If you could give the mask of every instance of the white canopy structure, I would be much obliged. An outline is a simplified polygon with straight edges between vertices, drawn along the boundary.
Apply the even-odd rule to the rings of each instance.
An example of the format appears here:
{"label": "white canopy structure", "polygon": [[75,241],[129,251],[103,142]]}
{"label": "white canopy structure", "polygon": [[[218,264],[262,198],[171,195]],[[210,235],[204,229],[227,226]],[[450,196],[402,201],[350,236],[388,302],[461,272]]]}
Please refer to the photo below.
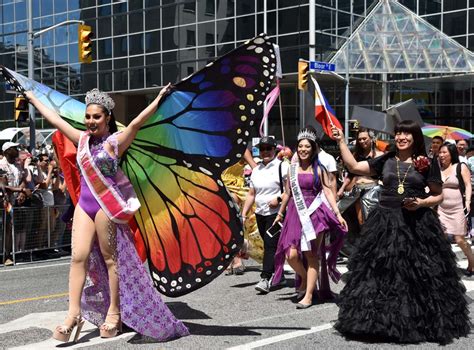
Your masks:
{"label": "white canopy structure", "polygon": [[336,72],[354,74],[404,74],[427,73],[441,74],[470,73],[474,72],[474,53],[473,53],[395,0],[380,0],[331,59],[330,62],[336,64]]}

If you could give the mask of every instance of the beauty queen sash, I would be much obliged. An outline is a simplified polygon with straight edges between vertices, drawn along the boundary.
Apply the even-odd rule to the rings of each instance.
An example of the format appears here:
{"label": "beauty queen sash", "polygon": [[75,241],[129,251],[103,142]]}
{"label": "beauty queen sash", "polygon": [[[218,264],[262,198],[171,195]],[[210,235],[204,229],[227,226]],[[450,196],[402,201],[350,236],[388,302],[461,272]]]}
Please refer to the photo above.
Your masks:
{"label": "beauty queen sash", "polygon": [[115,178],[115,185],[105,178],[96,164],[90,152],[89,145],[90,134],[87,132],[82,132],[80,138],[78,146],[77,160],[82,174],[91,192],[99,204],[106,214],[113,222],[121,224],[126,224],[134,215],[141,205],[138,200],[135,192],[130,182],[121,169],[118,169]]}
{"label": "beauty queen sash", "polygon": [[297,153],[295,153],[292,158],[290,168],[290,186],[292,191],[294,203],[297,210],[302,227],[301,246],[301,251],[311,251],[311,246],[310,241],[316,239],[316,234],[310,217],[313,212],[316,211],[323,201],[323,190],[318,194],[311,204],[309,208],[306,205],[298,180],[298,172],[299,162]]}

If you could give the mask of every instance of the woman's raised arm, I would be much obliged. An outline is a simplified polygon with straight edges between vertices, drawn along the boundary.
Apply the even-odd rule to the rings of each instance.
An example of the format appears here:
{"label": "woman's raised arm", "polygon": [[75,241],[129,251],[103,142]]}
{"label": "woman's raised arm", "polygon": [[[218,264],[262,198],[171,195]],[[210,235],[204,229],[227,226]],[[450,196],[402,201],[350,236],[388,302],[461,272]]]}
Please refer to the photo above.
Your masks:
{"label": "woman's raised arm", "polygon": [[168,91],[171,85],[170,83],[163,88],[162,88],[160,92],[153,102],[148,106],[135,118],[131,122],[124,130],[124,131],[117,136],[118,142],[118,153],[119,157],[123,154],[133,141],[137,133],[141,127],[155,112],[160,102],[163,97]]}
{"label": "woman's raised arm", "polygon": [[369,175],[375,175],[371,170],[367,161],[357,162],[353,155],[350,151],[346,143],[345,142],[344,137],[342,131],[337,128],[334,125],[332,129],[333,137],[337,142],[340,149],[342,159],[343,159],[344,163],[350,172],[354,174],[366,176]]}
{"label": "woman's raised arm", "polygon": [[67,137],[72,142],[77,145],[79,141],[80,135],[80,131],[73,127],[63,119],[53,110],[47,107],[37,99],[35,95],[30,91],[26,91],[25,94],[29,101],[41,114],[53,127],[57,129]]}

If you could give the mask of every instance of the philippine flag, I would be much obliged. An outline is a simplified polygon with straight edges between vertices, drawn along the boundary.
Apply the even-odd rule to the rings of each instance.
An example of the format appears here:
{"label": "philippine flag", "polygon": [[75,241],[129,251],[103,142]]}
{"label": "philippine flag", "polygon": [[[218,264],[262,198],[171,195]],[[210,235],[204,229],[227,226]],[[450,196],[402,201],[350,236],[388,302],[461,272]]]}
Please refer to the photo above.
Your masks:
{"label": "philippine flag", "polygon": [[322,93],[318,83],[315,78],[311,76],[314,85],[315,91],[315,117],[318,122],[322,125],[323,130],[328,136],[332,138],[332,133],[331,129],[333,125],[339,129],[343,130],[342,126],[337,118],[336,118],[334,110],[331,107]]}

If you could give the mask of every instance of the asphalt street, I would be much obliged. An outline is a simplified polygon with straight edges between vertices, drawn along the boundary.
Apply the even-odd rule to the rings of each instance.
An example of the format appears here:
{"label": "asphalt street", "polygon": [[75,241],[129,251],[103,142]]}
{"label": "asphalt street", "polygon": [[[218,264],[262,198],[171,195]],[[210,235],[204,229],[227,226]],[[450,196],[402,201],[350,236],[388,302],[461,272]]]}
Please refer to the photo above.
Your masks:
{"label": "asphalt street", "polygon": [[[163,343],[140,337],[130,329],[115,339],[100,339],[97,328],[87,323],[83,329],[78,343],[63,344],[51,339],[52,331],[66,316],[67,304],[68,259],[0,268],[0,349],[52,349],[56,348],[125,349],[249,349],[257,348],[274,349],[377,349],[381,348],[426,349],[437,348],[437,344],[427,343],[401,346],[396,344],[366,343],[345,339],[331,327],[337,317],[338,307],[333,303],[317,304],[307,310],[296,310],[293,298],[293,287],[280,288],[266,295],[259,295],[253,288],[259,277],[259,266],[254,263],[242,276],[220,276],[209,285],[188,295],[174,299],[163,297],[166,303],[177,317],[185,322],[191,332],[190,336]],[[445,349],[472,349],[474,333],[470,337],[456,340]],[[468,291],[471,317],[474,313],[474,278],[463,278]],[[289,270],[286,275],[289,284],[293,284],[294,274]],[[332,289],[337,293],[344,286],[342,281]],[[467,261],[460,261],[460,266],[465,267]],[[345,265],[340,265],[341,271],[345,271]]]}

